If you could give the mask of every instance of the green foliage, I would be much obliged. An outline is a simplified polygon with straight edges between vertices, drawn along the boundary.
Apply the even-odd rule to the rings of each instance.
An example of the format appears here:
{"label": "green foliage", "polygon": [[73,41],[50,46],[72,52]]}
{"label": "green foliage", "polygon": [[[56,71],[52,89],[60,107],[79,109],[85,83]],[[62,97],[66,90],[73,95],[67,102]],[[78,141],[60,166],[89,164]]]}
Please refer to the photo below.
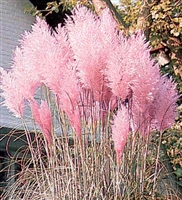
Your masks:
{"label": "green foliage", "polygon": [[118,7],[118,11],[122,16],[124,21],[129,29],[132,30],[136,29],[136,25],[138,16],[139,14],[139,10],[141,6],[141,1],[124,0],[119,1],[121,2],[120,6]]}
{"label": "green foliage", "polygon": [[[27,13],[28,13],[34,16],[38,16],[43,17],[42,15],[42,11],[46,11],[47,13],[46,15],[52,14],[53,12],[58,13],[59,11],[59,7],[62,6],[63,6],[63,11],[66,10],[72,10],[77,3],[77,0],[59,0],[59,2],[56,1],[50,2],[47,3],[47,8],[46,6],[45,10],[39,10],[36,8],[31,4],[27,4],[24,8],[24,12]],[[88,2],[90,1],[85,0],[84,1],[80,1],[80,4],[84,5],[90,8],[92,7],[90,3]]]}
{"label": "green foliage", "polygon": [[24,12],[27,13],[28,13],[34,16],[38,16],[43,17],[42,15],[42,11],[46,11],[47,13],[46,15],[52,14],[53,12],[57,13],[59,12],[59,8],[62,4],[63,6],[63,11],[64,9],[66,10],[69,4],[67,1],[60,1],[59,3],[56,1],[52,1],[54,2],[48,2],[47,4],[47,8],[46,6],[45,10],[39,10],[36,8],[31,4],[27,4],[24,8]]}
{"label": "green foliage", "polygon": [[[161,0],[161,1],[155,4],[156,1],[151,1],[154,3],[148,4],[148,5],[150,9],[150,14],[149,19],[146,19],[146,23],[150,29],[150,40],[153,46],[159,45],[158,44],[162,41],[166,40],[165,41],[171,36],[177,37],[182,40],[182,5],[181,1],[177,0]],[[143,1],[135,0],[137,1],[127,0],[122,0],[120,1],[121,3],[119,9],[120,14],[122,15],[125,22],[128,26],[129,29],[132,30],[137,28],[137,21]],[[152,21],[150,21],[151,19],[152,17]]]}
{"label": "green foliage", "polygon": [[154,46],[158,44],[158,42],[163,41],[165,41],[169,39],[169,37],[179,37],[179,39],[182,39],[182,14],[181,16],[182,10],[182,4],[180,1],[162,0],[160,3],[151,7],[151,14],[152,18],[151,29],[151,37],[152,43]]}
{"label": "green foliage", "polygon": [[34,16],[39,15],[40,17],[40,12],[38,11],[37,10],[32,4],[26,4],[24,8],[24,13],[28,13]]}

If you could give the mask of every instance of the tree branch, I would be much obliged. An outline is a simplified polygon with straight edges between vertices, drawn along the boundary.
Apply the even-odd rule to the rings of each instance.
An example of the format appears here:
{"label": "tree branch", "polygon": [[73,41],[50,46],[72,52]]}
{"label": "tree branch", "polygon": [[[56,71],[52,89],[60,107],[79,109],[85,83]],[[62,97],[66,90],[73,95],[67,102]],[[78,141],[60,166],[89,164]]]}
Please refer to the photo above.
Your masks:
{"label": "tree branch", "polygon": [[124,21],[117,11],[116,9],[113,5],[110,0],[92,0],[92,2],[95,8],[96,13],[99,15],[100,15],[100,14],[105,8],[109,8],[110,11],[112,15],[119,27],[122,27],[126,29],[127,27]]}

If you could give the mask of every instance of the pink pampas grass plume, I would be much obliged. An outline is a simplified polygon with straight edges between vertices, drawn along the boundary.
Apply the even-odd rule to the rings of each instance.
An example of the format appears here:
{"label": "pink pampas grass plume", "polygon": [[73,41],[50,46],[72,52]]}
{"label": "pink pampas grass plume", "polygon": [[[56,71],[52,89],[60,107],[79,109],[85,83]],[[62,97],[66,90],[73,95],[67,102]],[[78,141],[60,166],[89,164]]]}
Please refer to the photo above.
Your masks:
{"label": "pink pampas grass plume", "polygon": [[132,64],[131,66],[131,59],[129,59],[129,49],[133,47],[130,47],[126,38],[122,37],[118,43],[117,46],[114,51],[110,52],[109,57],[107,63],[107,67],[105,71],[105,75],[108,81],[108,85],[111,89],[114,95],[117,96],[123,100],[128,96],[130,86],[133,84],[134,80],[134,76],[136,72],[136,70]]}
{"label": "pink pampas grass plume", "polygon": [[36,66],[32,66],[28,61],[30,58],[32,53],[30,50],[28,55],[26,55],[24,49],[19,47],[18,46],[14,52],[14,54],[13,58],[14,62],[12,66],[11,71],[12,75],[18,80],[19,88],[22,92],[23,95],[25,99],[30,100],[33,98],[36,91],[37,87],[41,86],[41,80],[38,74],[40,72],[35,70],[38,70],[34,68]]}
{"label": "pink pampas grass plume", "polygon": [[109,97],[104,95],[109,93],[105,90],[109,90],[105,83],[105,78],[102,71],[106,68],[106,61],[109,49],[107,48],[113,46],[109,43],[112,39],[106,40],[107,36],[110,38],[107,34],[106,28],[100,19],[92,12],[85,7],[77,7],[73,12],[73,16],[68,20],[66,28],[67,28],[69,37],[69,41],[74,54],[75,59],[77,64],[77,74],[79,78],[80,84],[81,82],[83,88],[89,90],[93,93],[94,100],[99,101],[104,98],[111,98]]}
{"label": "pink pampas grass plume", "polygon": [[[168,81],[160,81],[164,79],[162,77],[161,79],[159,67],[155,62],[150,56],[150,50],[144,36],[141,32],[137,32],[139,33],[134,34],[127,38],[120,34],[119,36],[120,42],[119,42],[115,51],[111,52],[110,56],[107,63],[107,68],[105,74],[108,80],[108,85],[115,96],[120,97],[124,102],[127,98],[130,102],[130,107],[133,119],[132,123],[132,128],[134,132],[139,131],[143,135],[148,134],[154,127],[156,120],[161,122],[163,121],[159,120],[161,113],[164,117],[164,112],[167,108],[167,103],[169,107],[169,105],[177,99],[177,95],[174,99],[175,88],[171,86],[171,94],[169,94],[169,89],[166,90],[165,87],[169,87]],[[165,115],[170,122],[169,118],[174,121],[174,114],[172,114],[172,111],[168,111]],[[162,102],[161,93],[168,98],[163,101],[168,101],[166,104]],[[164,95],[164,91],[168,91],[168,94]],[[165,120],[164,118],[163,124],[164,126]],[[173,104],[173,111],[175,106]]]}
{"label": "pink pampas grass plume", "polygon": [[33,99],[30,103],[30,107],[32,112],[32,115],[35,120],[35,121],[39,126],[41,130],[43,135],[49,146],[52,144],[52,137],[51,133],[52,123],[52,117],[51,112],[48,106],[47,102],[46,102],[42,100],[40,105],[34,100]]}
{"label": "pink pampas grass plume", "polygon": [[119,164],[120,162],[120,160],[124,150],[125,145],[127,141],[127,138],[129,134],[129,116],[127,108],[126,109],[123,105],[122,107],[119,111],[118,109],[117,115],[114,118],[113,125],[111,126],[112,130],[112,138],[114,142],[114,145],[117,156],[117,160]]}
{"label": "pink pampas grass plume", "polygon": [[31,71],[32,76],[37,78],[41,82],[43,83],[52,90],[54,94],[58,93],[62,83],[61,78],[65,71],[64,71],[68,66],[70,61],[73,61],[73,54],[71,49],[64,29],[59,27],[57,30],[58,34],[54,34],[50,31],[49,27],[45,21],[37,17],[36,21],[32,27],[32,31],[24,34],[21,42],[21,46],[23,50],[23,54],[25,58],[24,65],[27,70]]}
{"label": "pink pampas grass plume", "polygon": [[172,80],[167,77],[163,76],[160,81],[159,84],[159,89],[154,102],[155,104],[156,109],[155,116],[155,120],[156,124],[154,123],[155,128],[156,128],[161,131],[163,131],[168,128],[169,128],[173,125],[175,120],[177,116],[177,109],[176,111],[177,106],[176,103],[179,97],[176,87],[176,85]]}
{"label": "pink pampas grass plume", "polygon": [[58,105],[61,110],[65,111],[70,121],[71,126],[74,128],[77,135],[80,140],[81,136],[81,122],[78,104],[79,102],[80,92],[82,91],[80,87],[79,86],[75,68],[70,66],[70,67],[65,68],[64,73],[60,79],[61,83],[62,83],[59,89],[59,91],[57,95],[58,99]]}
{"label": "pink pampas grass plume", "polygon": [[99,22],[97,17],[89,10],[85,7],[82,7],[74,9],[73,16],[72,15],[73,20],[68,21],[67,26],[69,36],[69,40],[74,53],[75,58],[77,63],[77,73],[80,81],[83,86],[83,88],[92,90],[94,94],[94,97],[99,99],[101,88],[102,90],[103,80],[103,76],[100,71],[102,66],[101,66],[103,61],[99,58],[101,47],[100,39]]}
{"label": "pink pampas grass plume", "polygon": [[81,118],[79,108],[78,106],[73,109],[68,111],[67,109],[66,113],[68,116],[70,123],[70,124],[74,129],[77,136],[80,141],[81,141]]}
{"label": "pink pampas grass plume", "polygon": [[4,99],[3,104],[4,105],[17,117],[21,118],[23,116],[24,110],[24,99],[23,92],[19,86],[19,81],[15,78],[11,72],[8,72],[6,71],[2,68],[0,68],[1,78],[0,83],[1,81],[1,88],[2,92],[1,95]]}

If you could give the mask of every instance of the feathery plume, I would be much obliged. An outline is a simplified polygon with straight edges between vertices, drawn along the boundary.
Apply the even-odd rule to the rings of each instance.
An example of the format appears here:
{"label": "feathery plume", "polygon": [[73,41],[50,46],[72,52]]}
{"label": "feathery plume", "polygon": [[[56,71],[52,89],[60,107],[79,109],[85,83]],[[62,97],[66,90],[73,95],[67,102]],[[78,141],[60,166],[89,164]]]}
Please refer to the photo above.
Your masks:
{"label": "feathery plume", "polygon": [[23,116],[24,110],[24,96],[19,84],[19,80],[15,79],[17,78],[13,76],[11,72],[8,72],[6,71],[2,68],[0,68],[1,80],[1,89],[2,91],[1,96],[4,98],[3,105],[5,105],[16,117],[20,118]]}
{"label": "feathery plume", "polygon": [[[98,17],[91,12],[91,11],[84,7],[81,7],[74,9],[72,18],[69,19],[66,26],[68,31],[69,39],[77,64],[77,74],[81,83],[83,88],[91,90],[94,96],[94,100],[101,101],[104,94],[109,94],[104,91],[109,89],[105,85],[105,79],[102,70],[104,70],[106,66],[106,60],[108,53],[108,48],[107,50],[108,45],[106,46],[103,41],[107,37],[106,32],[106,27],[104,30],[104,25]],[[101,26],[102,23],[102,29],[101,30]],[[106,96],[104,97],[111,98]]]}
{"label": "feathery plume", "polygon": [[70,121],[70,123],[75,130],[76,133],[79,139],[80,139],[81,135],[81,122],[78,105],[79,103],[80,92],[82,91],[80,87],[79,86],[75,68],[70,66],[70,67],[65,68],[64,73],[60,79],[61,84],[62,83],[60,87],[57,95],[58,99],[58,104],[60,109],[64,110],[68,117]]}
{"label": "feathery plume", "polygon": [[161,131],[163,131],[168,128],[170,128],[173,124],[177,115],[177,109],[176,111],[177,106],[176,103],[179,97],[176,87],[176,85],[172,80],[165,76],[162,76],[159,83],[159,89],[157,94],[156,95],[155,102],[154,100],[156,110],[155,115],[156,125],[154,122],[154,128],[156,128]]}
{"label": "feathery plume", "polygon": [[127,141],[127,138],[129,134],[129,116],[128,111],[126,107],[122,106],[123,107],[119,110],[118,110],[117,114],[114,118],[113,125],[111,125],[112,131],[112,138],[114,142],[114,146],[117,154],[117,161],[119,162],[121,158],[121,156],[124,150],[125,145]]}
{"label": "feathery plume", "polygon": [[30,106],[32,113],[32,115],[36,122],[39,126],[42,132],[42,133],[48,144],[49,145],[53,144],[52,143],[51,126],[52,128],[52,117],[51,112],[48,106],[47,102],[42,100],[40,106],[35,100],[31,100],[33,101],[30,101]]}

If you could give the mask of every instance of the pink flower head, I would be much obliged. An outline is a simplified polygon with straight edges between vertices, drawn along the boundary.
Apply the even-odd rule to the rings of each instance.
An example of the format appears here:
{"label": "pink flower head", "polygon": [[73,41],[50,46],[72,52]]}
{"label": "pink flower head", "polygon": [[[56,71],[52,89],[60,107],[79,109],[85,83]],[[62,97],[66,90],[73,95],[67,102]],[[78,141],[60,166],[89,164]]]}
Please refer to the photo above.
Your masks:
{"label": "pink flower head", "polygon": [[[159,77],[159,69],[154,69],[153,65],[153,61],[151,61],[149,51],[147,47],[148,44],[145,44],[144,37],[141,33],[136,33],[138,34],[132,35],[128,38],[125,38],[121,33],[119,36],[119,41],[115,50],[111,52],[108,61],[107,65],[107,69],[105,73],[107,77],[109,83],[108,84],[114,94],[124,100],[127,98],[131,89],[139,97],[147,96],[150,92],[149,87],[153,89],[157,82],[152,78],[155,76]],[[141,85],[145,84],[145,79],[147,82],[147,93],[143,93]],[[143,105],[142,101],[140,106]],[[142,93],[142,95],[138,93]]]}
{"label": "pink flower head", "polygon": [[58,100],[58,104],[61,110],[62,109],[66,113],[70,121],[71,126],[72,125],[76,132],[79,139],[81,136],[81,124],[79,110],[78,105],[81,89],[79,86],[75,68],[70,66],[66,68],[65,67],[64,73],[60,79],[61,84],[59,90],[57,94]]}
{"label": "pink flower head", "polygon": [[79,108],[78,106],[73,109],[69,111],[67,109],[66,115],[67,113],[70,123],[70,124],[74,129],[76,133],[79,140],[81,139],[81,118]]}
{"label": "pink flower head", "polygon": [[[65,68],[67,68],[70,62],[73,61],[73,54],[69,44],[67,40],[67,37],[64,29],[59,27],[57,30],[58,34],[54,34],[50,31],[49,27],[45,21],[37,17],[36,21],[32,27],[32,32],[25,32],[21,41],[22,57],[22,64],[17,58],[21,57],[15,54],[18,63],[14,70],[18,67],[18,72],[22,70],[28,79],[28,80],[33,82],[44,83],[48,87],[56,94],[58,93],[62,83],[61,80],[62,75],[65,73]],[[32,86],[33,84],[27,84]],[[22,81],[25,82],[25,80]]]}
{"label": "pink flower head", "polygon": [[19,81],[16,77],[15,78],[11,72],[7,72],[2,68],[0,68],[1,77],[1,88],[2,92],[1,95],[4,99],[4,100],[3,104],[12,112],[14,113],[16,117],[22,117],[24,112],[24,98],[23,93],[20,87]]}
{"label": "pink flower head", "polygon": [[52,143],[51,126],[52,128],[52,117],[51,112],[48,106],[47,102],[43,101],[42,100],[40,105],[34,100],[33,99],[30,103],[30,107],[32,112],[33,118],[34,118],[36,122],[39,126],[45,138],[49,145],[53,144]]}
{"label": "pink flower head", "polygon": [[[64,84],[70,84],[70,79],[74,80],[70,77],[69,79],[70,72],[74,74],[71,76],[75,76],[75,73],[73,68],[73,64],[74,60],[73,54],[65,31],[66,30],[59,26],[56,31],[58,32],[54,36],[54,40],[55,38],[54,44],[50,45],[50,46],[47,53],[45,62],[44,71],[43,75],[45,84],[53,91],[56,95],[60,93],[60,90],[64,90],[65,89],[63,85]],[[66,75],[68,79],[64,79]],[[68,82],[66,83],[62,82],[64,81]],[[63,86],[63,89],[59,89],[62,88]],[[75,83],[76,82],[72,83],[75,84]]]}
{"label": "pink flower head", "polygon": [[[89,10],[85,7],[81,7],[74,9],[72,18],[67,22],[67,28],[69,37],[69,41],[71,45],[72,50],[73,50],[77,65],[77,74],[79,78],[80,82],[85,89],[90,89],[93,93],[94,99],[100,101],[105,93],[106,94],[105,90],[109,89],[105,86],[105,78],[102,72],[106,66],[106,60],[108,51],[107,46],[108,48],[108,42],[106,47],[103,41],[105,37],[107,39],[106,31],[104,28],[104,24],[102,24],[99,18],[95,15]],[[101,23],[103,28],[101,30]]]}
{"label": "pink flower head", "polygon": [[[21,71],[26,74],[27,79],[31,79],[31,80],[39,82],[43,82],[44,78],[43,77],[44,72],[47,70],[47,66],[52,61],[48,59],[51,54],[52,50],[55,46],[55,39],[51,34],[49,27],[46,22],[38,17],[37,17],[35,22],[32,26],[32,30],[29,32],[25,32],[22,37],[20,41],[20,45],[21,51],[20,50],[15,52],[14,61],[15,59],[15,65],[13,69],[16,73],[17,77],[21,75]],[[23,77],[20,78],[24,81],[22,82],[26,81],[22,79]]]}
{"label": "pink flower head", "polygon": [[[116,45],[119,41],[118,37],[117,36],[118,29],[116,21],[114,20],[112,15],[109,9],[107,8],[103,10],[100,16],[100,27],[99,27],[101,32],[100,37],[102,41],[103,47],[107,49],[107,51],[112,51],[116,46]],[[107,57],[108,54],[104,55]]]}
{"label": "pink flower head", "polygon": [[177,108],[176,102],[179,97],[178,93],[176,89],[176,84],[170,79],[166,77],[161,77],[159,84],[159,89],[154,102],[156,106],[155,118],[156,122],[156,128],[160,130],[160,131],[164,131],[165,129],[170,128],[173,124],[177,115],[176,106]]}
{"label": "pink flower head", "polygon": [[159,66],[154,63],[154,60],[151,59],[150,54],[150,50],[148,46],[148,43],[145,43],[145,38],[140,32],[130,38],[127,44],[131,46],[130,55],[132,57],[128,58],[133,61],[132,67],[134,67],[135,71],[136,72],[132,78],[135,80],[130,86],[132,90],[133,94],[133,101],[134,101],[137,108],[141,113],[145,112],[150,106],[153,102],[157,91],[160,78],[160,75]]}
{"label": "pink flower head", "polygon": [[117,114],[114,119],[113,124],[111,127],[112,129],[112,138],[114,142],[114,146],[117,154],[117,157],[118,163],[124,150],[125,145],[127,141],[127,139],[129,132],[129,116],[128,111],[123,105],[122,109],[118,110]]}
{"label": "pink flower head", "polygon": [[[36,91],[37,87],[41,86],[41,80],[40,80],[38,75],[38,71],[34,68],[36,66],[32,66],[28,60],[29,58],[27,54],[26,56],[24,49],[17,47],[14,53],[14,63],[11,70],[12,75],[18,80],[18,86],[21,91],[22,91],[22,95],[23,95],[25,99],[30,100],[33,98]],[[31,55],[31,51],[29,51],[30,56]]]}
{"label": "pink flower head", "polygon": [[[145,43],[145,39],[144,35],[140,32],[132,35],[128,38],[125,38],[121,33],[119,36],[120,42],[118,42],[117,47],[110,55],[107,64],[107,69],[105,73],[108,80],[108,85],[111,89],[114,94],[119,97],[124,101],[126,99],[132,99],[130,107],[132,113],[133,119],[133,125],[134,131],[139,131],[142,135],[148,134],[153,126],[152,124],[154,123],[156,115],[158,111],[159,104],[156,103],[156,99],[160,99],[158,97],[161,85],[162,85],[159,67],[150,56],[150,50],[147,43]],[[162,108],[162,100],[160,104]],[[174,90],[174,88],[171,89]]]}
{"label": "pink flower head", "polygon": [[136,70],[130,62],[132,62],[132,61],[127,59],[129,59],[129,49],[131,48],[128,43],[126,37],[125,39],[124,37],[120,39],[120,43],[119,41],[116,48],[114,51],[110,52],[108,61],[107,62],[107,68],[105,72],[105,74],[108,80],[108,85],[111,89],[114,95],[118,96],[119,97],[123,100],[128,96],[130,86],[133,82],[134,80],[133,78],[136,72]]}

